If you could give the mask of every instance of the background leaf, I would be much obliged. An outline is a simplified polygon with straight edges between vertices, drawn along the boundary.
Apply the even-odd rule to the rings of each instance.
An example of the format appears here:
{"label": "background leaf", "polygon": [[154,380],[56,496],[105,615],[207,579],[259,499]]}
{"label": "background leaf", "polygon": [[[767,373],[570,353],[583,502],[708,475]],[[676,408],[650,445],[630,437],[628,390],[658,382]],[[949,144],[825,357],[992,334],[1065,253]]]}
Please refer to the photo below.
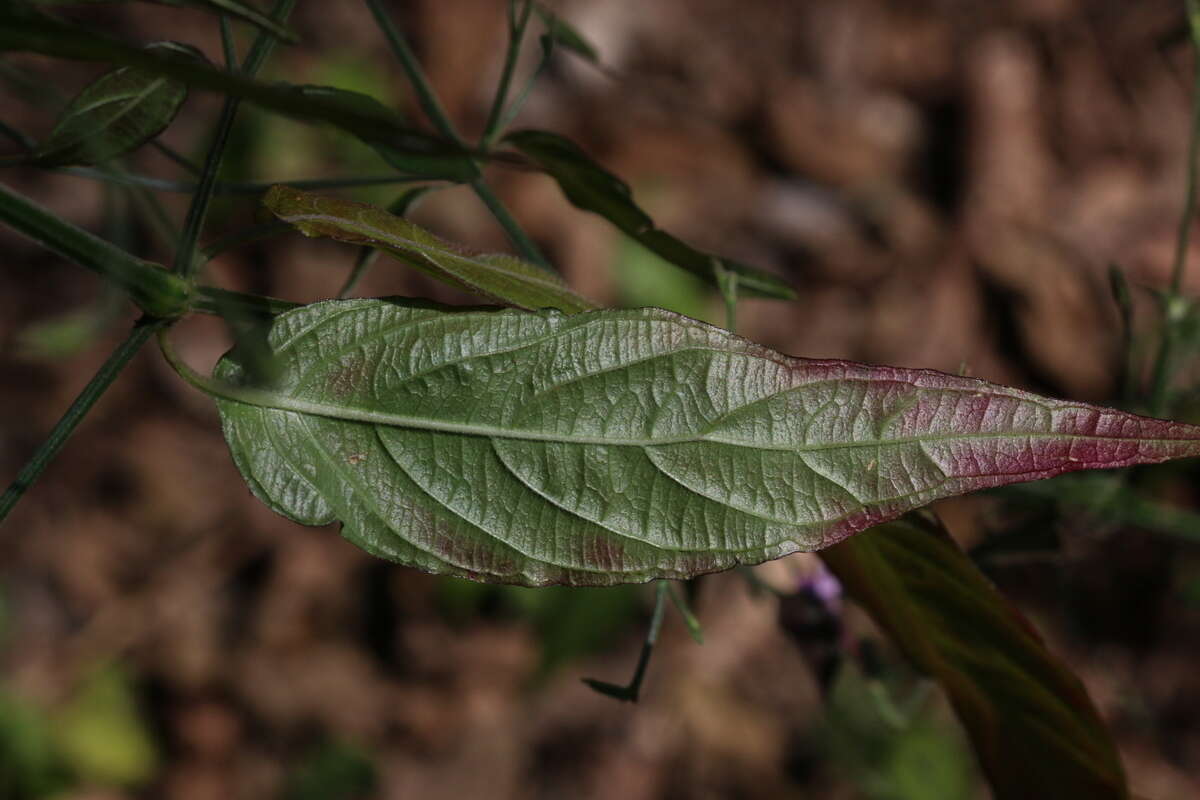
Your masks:
{"label": "background leaf", "polygon": [[633,201],[630,186],[591,159],[573,141],[554,133],[538,130],[523,130],[507,134],[503,139],[532,160],[556,181],[569,201],[579,208],[601,215],[623,232],[666,260],[719,287],[719,278],[712,261],[718,260],[725,270],[738,274],[738,286],[745,294],[793,300],[796,292],[780,278],[736,261],[702,252],[654,226],[654,221]]}
{"label": "background leaf", "polygon": [[1110,736],[1080,680],[1047,651],[1034,629],[995,589],[938,524],[923,516],[911,515],[903,520],[882,525],[827,549],[820,554],[848,591],[920,669],[941,683],[966,728],[998,800],[1024,800],[1032,797],[1127,798],[1128,794],[1122,767]]}
{"label": "background leaf", "polygon": [[209,382],[169,356],[182,375],[217,396],[227,442],[251,490],[278,512],[311,526],[342,520],[344,535],[371,552],[422,570],[482,580],[540,585],[554,583],[605,585],[662,577],[681,578],[829,546],[859,531],[948,495],[1080,469],[1121,466],[1200,454],[1200,428],[1046,398],[980,381],[936,372],[789,358],[703,323],[656,309],[582,313],[495,311],[451,312],[422,303],[357,300],[318,303],[279,315],[267,336],[278,363],[277,380],[271,387],[245,385],[245,370],[232,354],[222,359]]}
{"label": "background leaf", "polygon": [[410,265],[458,289],[528,309],[551,308],[572,312],[595,308],[594,304],[573,293],[557,276],[541,268],[505,254],[471,254],[442,240],[405,219],[373,206],[278,185],[267,193],[262,202],[280,219],[293,225],[308,237],[325,236],[342,241],[379,248]]}
{"label": "background leaf", "polygon": [[[204,8],[219,13],[223,13],[252,24],[288,43],[297,43],[300,39],[293,31],[277,22],[252,5],[238,0],[143,0],[167,6]],[[35,0],[35,5],[53,5],[110,4],[121,0]]]}
{"label": "background leaf", "polygon": [[[103,75],[76,95],[64,110],[51,133],[34,154],[34,158],[41,166],[86,165],[100,163],[133,150],[156,136],[170,124],[186,99],[188,87],[180,81],[129,67],[123,67]],[[150,44],[146,50],[172,57],[191,59],[203,64],[203,55],[190,46],[173,42]]]}
{"label": "background leaf", "polygon": [[572,26],[566,22],[551,9],[542,3],[534,3],[533,9],[546,27],[548,36],[558,45],[577,54],[592,63],[598,63],[599,59],[598,50]]}
{"label": "background leaf", "polygon": [[392,165],[426,177],[469,182],[480,174],[470,154],[456,144],[408,126],[400,115],[369,96],[334,88],[262,83],[203,64],[186,62],[132,47],[92,31],[21,11],[18,7],[0,7],[0,50],[35,52],[63,58],[106,62],[136,68],[148,74],[167,76],[196,89],[223,93],[302,121],[327,123],[353,134],[380,152]]}

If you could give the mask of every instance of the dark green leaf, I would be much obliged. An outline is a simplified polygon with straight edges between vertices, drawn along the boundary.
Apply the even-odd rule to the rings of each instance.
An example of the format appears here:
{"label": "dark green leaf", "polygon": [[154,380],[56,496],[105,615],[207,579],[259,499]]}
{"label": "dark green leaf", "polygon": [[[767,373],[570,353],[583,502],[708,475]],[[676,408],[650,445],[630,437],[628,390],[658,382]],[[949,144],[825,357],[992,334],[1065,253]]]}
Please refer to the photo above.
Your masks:
{"label": "dark green leaf", "polygon": [[534,10],[545,24],[548,36],[557,44],[571,51],[593,63],[598,63],[599,59],[597,49],[583,37],[575,28],[564,21],[552,10],[541,3],[534,3]]}
{"label": "dark green leaf", "polygon": [[833,545],[849,535],[945,496],[1079,469],[1113,467],[1200,454],[1200,428],[1035,395],[937,372],[790,358],[697,321],[656,309],[587,312],[457,311],[414,302],[355,300],[317,303],[276,317],[266,338],[280,364],[274,386],[247,385],[244,366],[229,354],[218,364],[215,381],[198,376],[171,356],[181,374],[216,396],[234,458],[253,491],[273,509],[307,525],[343,521],[345,535],[371,552],[420,569],[482,580],[530,584],[614,584],[660,577],[681,578]]}
{"label": "dark green leaf", "polygon": [[998,800],[1024,800],[1035,797],[1103,800],[1129,797],[1119,756],[1082,683],[1048,650],[1032,627],[995,589],[937,524],[913,515],[904,520],[882,525],[823,551],[822,557],[847,590],[921,670],[941,683],[968,732]]}
{"label": "dark green leaf", "polygon": [[654,226],[653,220],[634,202],[628,185],[594,161],[569,139],[550,132],[535,130],[525,130],[507,134],[503,140],[531,159],[557,182],[567,199],[577,207],[601,215],[623,232],[666,260],[701,277],[717,287],[720,273],[714,266],[714,259],[726,270],[738,274],[738,287],[744,294],[787,299],[796,297],[793,289],[777,277],[739,262],[702,252]]}
{"label": "dark green leaf", "polygon": [[[135,68],[122,67],[104,75],[82,90],[63,111],[50,135],[35,152],[34,160],[42,166],[89,165],[103,162],[133,150],[156,136],[170,124],[186,99],[187,89],[185,84],[165,76],[147,73]],[[172,42],[151,44],[147,50],[172,57],[193,59],[203,63],[203,54],[189,46]]]}
{"label": "dark green leaf", "polygon": [[471,154],[458,145],[407,126],[401,116],[366,95],[333,88],[263,83],[216,69],[205,64],[191,63],[133,47],[92,31],[23,12],[16,8],[0,6],[0,50],[35,52],[70,59],[107,62],[137,68],[145,73],[170,77],[196,89],[235,96],[269,110],[304,121],[327,123],[353,134],[376,149],[395,166],[429,177],[458,181],[472,181],[479,173]]}
{"label": "dark green leaf", "polygon": [[551,308],[572,312],[595,308],[593,304],[575,294],[555,275],[536,266],[504,254],[472,254],[450,244],[404,219],[374,206],[306,192],[278,184],[264,196],[264,204],[280,219],[294,226],[307,236],[325,236],[346,242],[376,247],[456,288],[528,309]]}
{"label": "dark green leaf", "polygon": [[[293,31],[275,21],[251,4],[237,0],[144,0],[162,5],[205,8],[218,13],[223,13],[250,23],[270,33],[277,38],[289,43],[297,43],[300,39]],[[122,0],[34,0],[36,5],[60,5],[111,4]]]}

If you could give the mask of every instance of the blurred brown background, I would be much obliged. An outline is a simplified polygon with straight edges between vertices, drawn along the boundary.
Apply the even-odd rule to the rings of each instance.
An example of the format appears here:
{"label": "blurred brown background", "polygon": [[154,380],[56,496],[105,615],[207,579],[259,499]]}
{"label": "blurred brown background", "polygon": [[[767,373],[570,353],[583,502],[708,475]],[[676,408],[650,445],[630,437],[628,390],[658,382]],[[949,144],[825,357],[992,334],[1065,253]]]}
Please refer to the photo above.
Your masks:
{"label": "blurred brown background", "polygon": [[[955,721],[854,612],[846,620],[855,657],[824,700],[808,663],[776,623],[778,601],[729,574],[701,579],[695,592],[707,643],[697,647],[670,613],[639,706],[622,705],[588,691],[581,675],[622,682],[635,661],[650,604],[646,587],[570,592],[475,587],[376,562],[326,529],[305,529],[276,517],[247,493],[226,453],[213,408],[148,349],[134,362],[0,531],[0,798],[65,797],[712,798],[939,798],[987,796]],[[795,2],[764,0],[563,1],[553,5],[600,50],[603,70],[560,52],[516,124],[565,132],[628,182],[659,224],[695,244],[782,273],[800,289],[799,302],[744,301],[739,332],[786,352],[955,370],[1057,396],[1117,403],[1122,333],[1105,270],[1118,263],[1134,285],[1139,349],[1153,342],[1153,288],[1166,285],[1182,201],[1191,69],[1181,0],[858,0]],[[992,572],[1084,678],[1116,735],[1137,792],[1159,799],[1200,797],[1200,565],[1196,545],[1086,520],[1053,520],[1062,545],[1048,555],[1014,560]],[[11,477],[128,328],[133,313],[86,272],[0,229],[0,466]],[[663,305],[718,321],[721,307],[713,293],[622,239],[605,221],[571,209],[547,177],[497,168],[489,177],[520,220],[581,293],[610,304]],[[468,136],[481,130],[504,53],[505,5],[499,0],[392,3],[450,113]],[[363,4],[302,2],[293,18],[304,45],[277,49],[263,77],[362,90],[417,114],[410,92]],[[243,108],[224,175],[232,181],[386,172],[378,158],[345,137]],[[356,254],[350,247],[289,236],[236,250],[210,265],[209,281],[304,302],[335,294]],[[149,258],[169,259],[129,195],[74,176],[6,169],[0,181]],[[4,58],[42,88],[0,85],[3,121],[40,138],[53,126],[56,88],[69,97],[102,69],[23,55]],[[196,12],[133,3],[70,13],[128,41],[183,38],[220,60],[215,19]],[[503,234],[467,189],[431,194],[413,218],[449,238],[483,249],[507,249]],[[1011,519],[998,499],[945,503],[945,517],[967,545],[983,542]],[[413,294],[459,303],[466,299],[382,259],[358,290],[361,295]],[[196,94],[164,138],[182,152],[201,154],[220,99]],[[185,322],[175,336],[191,364],[210,366],[229,341],[216,320]],[[255,221],[253,198],[220,198],[204,240]],[[130,170],[179,179],[178,170],[148,147],[125,160]],[[806,564],[774,565],[764,577],[787,585]],[[163,209],[180,222],[187,196],[159,194]],[[379,187],[350,196],[386,204],[399,189]],[[1171,499],[1194,505],[1185,472]],[[538,47],[531,36],[521,76],[534,66]]]}

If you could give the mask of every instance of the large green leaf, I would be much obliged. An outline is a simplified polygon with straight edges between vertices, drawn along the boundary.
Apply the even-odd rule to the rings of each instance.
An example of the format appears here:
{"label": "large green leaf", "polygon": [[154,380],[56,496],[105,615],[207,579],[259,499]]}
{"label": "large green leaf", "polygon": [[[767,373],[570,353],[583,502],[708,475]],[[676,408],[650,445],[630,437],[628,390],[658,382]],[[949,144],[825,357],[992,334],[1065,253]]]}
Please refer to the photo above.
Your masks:
{"label": "large green leaf", "polygon": [[553,273],[506,254],[472,254],[442,240],[405,219],[373,206],[278,185],[265,194],[263,202],[275,215],[308,236],[324,236],[343,241],[378,248],[456,288],[528,309],[553,308],[568,312],[575,312],[595,308],[594,304],[575,294]]}
{"label": "large green leaf", "polygon": [[508,583],[598,585],[690,576],[833,545],[847,536],[947,495],[1080,469],[1121,466],[1200,454],[1200,428],[1050,399],[976,380],[934,372],[790,358],[697,321],[656,309],[587,312],[457,311],[407,301],[357,300],[319,303],[284,313],[273,321],[266,338],[279,363],[274,385],[254,385],[235,353],[222,358],[211,381],[174,362],[183,375],[217,396],[227,442],[250,488],[273,509],[307,525],[342,521],[344,535],[373,553],[426,571]]}
{"label": "large green leaf", "polygon": [[623,232],[667,261],[692,273],[719,287],[722,271],[737,274],[739,288],[747,295],[790,299],[795,297],[795,291],[778,277],[733,260],[702,252],[655,226],[653,221],[634,201],[629,186],[589,157],[573,141],[554,133],[538,130],[523,130],[507,134],[503,140],[532,160],[558,183],[563,193],[573,205],[602,216]]}
{"label": "large green leaf", "polygon": [[[198,7],[225,14],[250,23],[270,33],[277,38],[290,43],[299,42],[299,37],[287,27],[280,24],[251,4],[237,0],[145,0],[159,4],[180,7]],[[121,0],[34,0],[34,5],[92,5],[117,3]]]}
{"label": "large green leaf", "polygon": [[822,551],[822,557],[853,598],[861,604],[919,668],[940,682],[967,730],[997,800],[1024,800],[1035,797],[1116,800],[1129,797],[1123,771],[1115,746],[1081,682],[1048,651],[1030,624],[1010,605],[935,522],[915,515],[877,527]]}
{"label": "large green leaf", "polygon": [[[178,112],[187,96],[187,84],[162,75],[147,73],[136,68],[122,67],[103,75],[76,95],[63,111],[51,133],[33,155],[36,162],[45,166],[100,163],[133,150],[156,136],[168,126]],[[203,55],[189,46],[172,42],[151,44],[147,50],[203,62]]]}
{"label": "large green leaf", "polygon": [[480,174],[472,156],[456,144],[408,126],[399,114],[366,95],[334,88],[263,83],[200,63],[189,62],[127,45],[101,34],[24,11],[18,6],[0,6],[0,50],[35,52],[63,58],[105,62],[136,68],[146,74],[170,77],[193,88],[235,96],[266,109],[304,121],[329,124],[353,134],[376,149],[393,167],[424,176],[467,182]]}

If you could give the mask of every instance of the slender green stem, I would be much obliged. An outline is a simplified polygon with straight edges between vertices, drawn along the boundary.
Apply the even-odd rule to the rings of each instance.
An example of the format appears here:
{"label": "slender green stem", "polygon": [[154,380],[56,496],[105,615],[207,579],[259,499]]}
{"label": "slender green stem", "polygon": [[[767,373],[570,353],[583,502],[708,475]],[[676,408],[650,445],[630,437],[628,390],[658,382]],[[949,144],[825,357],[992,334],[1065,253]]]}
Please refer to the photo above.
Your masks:
{"label": "slender green stem", "polygon": [[[190,278],[201,264],[195,256],[195,248],[207,214],[217,176],[240,101],[238,97],[228,96],[224,103],[213,142],[209,149],[197,190],[193,197],[174,262],[174,271]],[[242,77],[250,78],[259,70],[273,48],[275,39],[269,32],[261,31],[241,68]],[[230,72],[236,70],[236,57],[232,45],[232,33],[226,19],[222,15],[221,30]],[[295,4],[295,0],[277,0],[271,18],[282,24],[287,18]]]}
{"label": "slender green stem", "polygon": [[486,142],[489,147],[493,141],[495,137],[508,128],[519,113],[537,81],[549,64],[553,53],[554,39],[547,36],[544,40],[545,44],[542,57],[534,71],[533,71],[516,97],[502,116],[498,124],[495,136]]}
{"label": "slender green stem", "polygon": [[641,687],[652,652],[657,642],[664,614],[668,594],[669,582],[661,579],[656,585],[656,596],[654,609],[649,626],[634,673],[629,683],[623,686],[589,678],[582,678],[583,682],[596,691],[623,701],[638,702]]}
{"label": "slender green stem", "polygon": [[186,171],[194,175],[198,175],[203,171],[201,167],[192,162],[189,158],[170,147],[156,138],[150,141],[150,145],[168,159],[181,167]]}
{"label": "slender green stem", "polygon": [[680,589],[679,584],[669,581],[662,581],[667,584],[670,598],[682,617],[690,635],[697,644],[703,644],[703,633],[701,624],[692,610],[688,601]]}
{"label": "slender green stem", "polygon": [[36,481],[63,447],[70,436],[85,416],[142,346],[152,336],[167,325],[166,321],[145,319],[138,323],[130,334],[108,359],[79,395],[0,498],[0,523],[4,520],[29,487]]}
{"label": "slender green stem", "polygon": [[504,229],[510,239],[526,259],[549,271],[553,271],[548,261],[536,245],[511,214],[487,183],[480,179],[471,183],[471,187]]}
{"label": "slender green stem", "polygon": [[301,306],[302,304],[275,298],[238,292],[209,286],[196,287],[191,309],[195,312],[224,317],[270,317]]}
{"label": "slender green stem", "polygon": [[1162,300],[1163,306],[1162,334],[1153,369],[1150,399],[1150,414],[1157,416],[1165,413],[1179,335],[1178,326],[1187,315],[1188,305],[1181,294],[1192,228],[1196,211],[1197,177],[1197,164],[1200,159],[1200,0],[1186,0],[1186,4],[1193,55],[1192,113],[1186,164],[1184,209],[1180,220],[1169,288]]}
{"label": "slender green stem", "polygon": [[344,299],[351,293],[378,258],[380,251],[369,247],[362,247],[350,273],[336,295],[337,299]]}
{"label": "slender green stem", "polygon": [[92,270],[124,289],[144,312],[153,317],[171,317],[180,315],[187,309],[190,289],[187,283],[156,264],[135,257],[118,247],[63,219],[0,184],[0,221],[9,225],[22,234],[66,258]]}
{"label": "slender green stem", "polygon": [[236,46],[233,33],[227,14],[219,14],[218,17],[221,35],[222,47],[227,69],[231,72],[237,71],[238,66],[236,52]]}
{"label": "slender green stem", "polygon": [[[28,151],[33,151],[36,147],[36,141],[22,132],[12,127],[0,120],[0,133]],[[21,163],[29,157],[25,154],[18,154],[11,156],[7,156],[5,160],[19,158],[23,161],[13,163]]]}
{"label": "slender green stem", "polygon": [[424,73],[423,69],[404,37],[395,26],[380,0],[364,0],[405,72],[417,95],[419,104],[428,118],[442,134],[461,146],[463,142],[457,133],[448,115]]}
{"label": "slender green stem", "polygon": [[524,1],[519,17],[515,9],[518,0],[510,0],[508,8],[509,24],[509,40],[500,78],[487,119],[481,141],[481,149],[488,149],[502,129],[501,124],[510,86],[524,36],[533,8],[533,2],[529,0]]}
{"label": "slender green stem", "polygon": [[[213,189],[214,196],[245,195],[256,195],[264,193],[274,185],[284,185],[307,190],[348,188],[430,182],[431,179],[404,175],[391,174],[375,176],[354,176],[247,182],[215,182]],[[194,194],[199,188],[198,183],[175,181],[128,173],[110,173],[91,168],[60,168],[55,171],[72,176],[127,186],[139,186],[158,191],[187,194]]]}
{"label": "slender green stem", "polygon": [[[443,135],[461,147],[466,146],[437,97],[423,70],[404,37],[391,20],[379,0],[365,0],[417,94],[420,105],[430,120]],[[549,263],[486,183],[480,178],[470,183],[473,190],[505,230],[509,238],[527,260],[551,270]]]}

